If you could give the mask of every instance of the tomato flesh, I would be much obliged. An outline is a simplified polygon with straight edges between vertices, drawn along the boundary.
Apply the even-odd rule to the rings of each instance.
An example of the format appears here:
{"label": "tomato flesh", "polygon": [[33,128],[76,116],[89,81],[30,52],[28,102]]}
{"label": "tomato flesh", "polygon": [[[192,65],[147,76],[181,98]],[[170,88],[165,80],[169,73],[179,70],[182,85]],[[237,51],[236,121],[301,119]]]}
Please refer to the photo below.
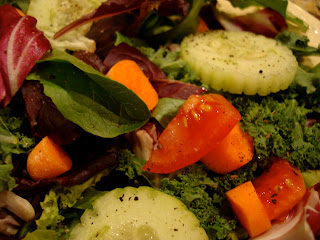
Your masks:
{"label": "tomato flesh", "polygon": [[283,159],[279,158],[275,158],[270,168],[266,171],[260,176],[256,178],[253,182],[255,189],[266,208],[267,209],[270,220],[273,220],[278,218],[285,217],[288,213],[297,203],[301,201],[306,192],[304,181],[301,173],[299,169],[289,164],[289,162]]}
{"label": "tomato flesh", "polygon": [[226,99],[222,96],[217,94],[207,94],[205,95],[193,95],[188,98],[181,108],[177,115],[168,125],[160,136],[159,141],[162,147],[160,149],[152,151],[151,155],[142,170],[158,173],[169,173],[177,170],[196,162],[207,153],[230,132],[233,128],[241,119],[241,115],[233,105]]}

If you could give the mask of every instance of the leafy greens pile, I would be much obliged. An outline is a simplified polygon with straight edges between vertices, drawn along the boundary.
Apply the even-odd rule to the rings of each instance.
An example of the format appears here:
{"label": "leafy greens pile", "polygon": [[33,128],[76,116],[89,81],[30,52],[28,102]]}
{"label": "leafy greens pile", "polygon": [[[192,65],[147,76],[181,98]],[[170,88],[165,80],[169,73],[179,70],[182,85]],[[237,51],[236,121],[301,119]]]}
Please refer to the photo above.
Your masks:
{"label": "leafy greens pile", "polygon": [[[141,171],[144,160],[135,158],[122,135],[140,128],[152,117],[165,127],[175,115],[183,103],[183,99],[176,99],[171,96],[161,99],[158,105],[151,115],[142,101],[133,93],[121,85],[110,80],[98,71],[69,54],[54,49],[52,54],[36,65],[36,70],[27,77],[28,81],[37,80],[44,86],[44,94],[52,99],[53,103],[66,119],[79,126],[90,135],[89,139],[99,142],[106,138],[114,138],[108,151],[116,154],[116,164],[110,164],[102,171],[72,186],[67,186],[65,179],[60,179],[45,186],[48,193],[41,202],[42,214],[38,220],[28,224],[20,231],[19,236],[28,239],[67,239],[69,231],[79,222],[79,218],[85,209],[91,208],[91,202],[105,192],[117,187],[149,185],[178,198],[196,215],[211,239],[247,239],[247,233],[239,225],[231,211],[225,197],[225,192],[242,183],[253,179],[261,173],[272,156],[283,156],[303,171],[320,169],[320,104],[319,88],[320,84],[320,65],[310,68],[300,65],[294,83],[287,90],[265,97],[224,94],[242,114],[242,127],[254,137],[255,159],[244,167],[229,174],[221,175],[216,174],[200,163],[194,164],[169,175],[153,174]],[[203,87],[199,78],[186,63],[180,58],[179,51],[171,51],[166,48],[159,48],[159,44],[177,42],[194,30],[201,7],[206,3],[215,1],[187,1],[191,6],[187,15],[176,25],[172,19],[162,17],[155,11],[149,13],[141,24],[135,38],[130,37],[128,32],[117,32],[115,42],[118,47],[122,42],[136,48],[162,70],[169,79]],[[27,152],[35,146],[34,131],[26,123],[27,113],[19,102],[23,98],[19,93],[6,109],[0,109],[0,190],[5,189],[11,190],[17,187],[15,179],[19,171],[13,169],[25,163]],[[320,49],[308,46],[308,39],[292,32],[282,32],[276,39],[287,45],[298,58],[311,55],[319,55]],[[289,21],[304,26],[298,19],[286,13],[287,1],[235,1],[231,1],[235,6],[244,7],[251,5],[257,5],[274,9]],[[26,9],[27,1],[9,1],[10,4]],[[18,180],[21,189],[36,185],[36,183],[27,183]],[[104,49],[99,47],[101,43],[97,41],[97,53],[105,58]],[[94,33],[97,25],[93,25],[90,34]],[[82,163],[78,154],[75,163]],[[72,146],[66,149],[72,152]]]}

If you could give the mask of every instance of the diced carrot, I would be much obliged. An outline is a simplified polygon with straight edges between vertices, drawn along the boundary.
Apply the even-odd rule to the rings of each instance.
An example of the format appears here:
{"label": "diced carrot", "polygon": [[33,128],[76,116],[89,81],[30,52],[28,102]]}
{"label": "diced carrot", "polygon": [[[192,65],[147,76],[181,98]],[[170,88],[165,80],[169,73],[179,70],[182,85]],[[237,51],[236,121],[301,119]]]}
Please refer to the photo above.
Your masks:
{"label": "diced carrot", "polygon": [[239,220],[242,225],[247,231],[251,237],[255,237],[268,230],[271,226],[271,221],[270,221],[266,210],[255,190],[255,189],[251,181],[248,181],[226,192],[226,196],[232,208]]}
{"label": "diced carrot", "polygon": [[106,75],[107,77],[124,85],[130,89],[138,95],[146,104],[151,111],[157,104],[158,102],[158,95],[156,91],[153,87],[149,80],[140,68],[137,63],[131,60],[122,60],[117,63],[110,69]]}
{"label": "diced carrot", "polygon": [[30,153],[27,160],[27,171],[31,178],[35,180],[47,179],[54,178],[66,172],[72,168],[72,161],[68,155],[61,146],[53,142],[53,140],[47,136],[40,141]]}
{"label": "diced carrot", "polygon": [[204,20],[200,17],[198,23],[197,30],[195,31],[200,32],[204,32],[209,30],[209,28]]}
{"label": "diced carrot", "polygon": [[23,12],[19,9],[16,8],[17,12],[22,16],[25,16],[24,12]]}
{"label": "diced carrot", "polygon": [[241,128],[239,122],[226,137],[219,143],[205,156],[200,160],[206,165],[213,171],[220,174],[225,174],[235,170],[241,167],[253,159],[254,151],[253,138],[246,132],[244,133]]}

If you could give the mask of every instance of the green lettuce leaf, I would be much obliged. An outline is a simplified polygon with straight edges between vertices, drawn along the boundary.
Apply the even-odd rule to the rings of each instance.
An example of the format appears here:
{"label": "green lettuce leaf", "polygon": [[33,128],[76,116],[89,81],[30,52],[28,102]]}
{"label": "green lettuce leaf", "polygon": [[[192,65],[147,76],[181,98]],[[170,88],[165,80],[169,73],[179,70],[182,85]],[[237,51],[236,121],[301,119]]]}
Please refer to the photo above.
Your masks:
{"label": "green lettuce leaf", "polygon": [[25,158],[29,150],[34,147],[35,143],[34,139],[26,136],[29,129],[26,129],[25,122],[23,104],[21,104],[19,96],[15,96],[10,104],[5,108],[0,110],[0,192],[4,189],[11,190],[16,186],[15,179],[11,176],[11,172],[13,169],[13,162],[16,156],[21,154],[25,154]]}
{"label": "green lettuce leaf", "polygon": [[10,175],[13,168],[13,165],[11,164],[0,164],[0,192],[5,189],[7,190],[11,190],[15,187],[17,186],[17,185],[14,178]]}
{"label": "green lettuce leaf", "polygon": [[52,54],[47,58],[40,62],[38,70],[28,76],[27,80],[38,80],[44,85],[44,93],[50,97],[64,117],[78,125],[88,132],[101,137],[110,138],[132,131],[141,127],[147,122],[150,116],[150,112],[144,102],[133,92],[120,83],[111,80],[80,60],[64,52],[53,50]]}
{"label": "green lettuce leaf", "polygon": [[[58,231],[59,227],[59,224],[67,218],[70,218],[70,215],[65,215],[68,211],[75,206],[75,208],[80,209],[85,205],[89,203],[82,200],[82,196],[87,194],[84,193],[89,189],[90,192],[87,196],[87,200],[92,199],[98,196],[94,196],[89,197],[92,193],[91,187],[95,186],[98,181],[100,181],[102,177],[109,175],[111,169],[106,169],[88,180],[81,184],[70,187],[65,187],[57,186],[51,189],[45,197],[44,201],[40,203],[41,207],[43,211],[40,217],[36,222],[38,229],[50,229]],[[82,211],[80,211],[80,214],[73,214],[71,218],[74,217],[78,220],[81,215]]]}
{"label": "green lettuce leaf", "polygon": [[300,34],[294,32],[288,31],[284,31],[282,32],[276,36],[276,39],[284,44],[290,49],[291,49],[294,54],[296,57],[307,56],[311,56],[311,55],[315,56],[319,56],[320,54],[320,44],[318,48],[312,47],[308,45],[309,41],[308,37],[300,35]]}
{"label": "green lettuce leaf", "polygon": [[302,172],[302,174],[305,184],[306,188],[309,188],[315,185],[320,182],[320,170],[308,170],[304,172]]}
{"label": "green lettuce leaf", "polygon": [[180,41],[186,36],[190,34],[195,32],[198,23],[199,13],[205,1],[203,0],[193,0],[191,7],[187,16],[180,22],[174,26],[161,24],[159,25],[157,13],[150,14],[150,15],[144,22],[140,28],[140,33],[142,37],[146,37],[150,43],[167,43]]}
{"label": "green lettuce leaf", "polygon": [[58,240],[59,238],[58,233],[52,230],[40,229],[38,229],[31,233],[29,233],[25,236],[24,240],[44,240],[42,239],[51,240]]}
{"label": "green lettuce leaf", "polygon": [[91,24],[86,24],[75,29],[69,32],[57,39],[54,39],[54,34],[72,22],[85,15],[90,13],[100,6],[104,0],[92,0],[88,1],[78,0],[69,1],[59,0],[31,0],[30,3],[27,14],[36,18],[37,20],[37,28],[45,33],[44,34],[48,39],[53,47],[62,50],[68,49],[74,51],[79,50],[94,51],[96,47],[95,41],[86,37],[86,33],[90,30]]}
{"label": "green lettuce leaf", "polygon": [[186,100],[167,98],[161,98],[163,99],[159,99],[158,105],[155,108],[152,113],[152,115],[161,125],[161,126],[165,128],[174,117],[178,114],[179,110],[185,101]]}
{"label": "green lettuce leaf", "polygon": [[184,61],[181,57],[179,51],[171,51],[166,48],[159,48],[156,52],[153,48],[147,47],[137,47],[145,56],[159,67],[166,75],[168,79],[179,80],[187,83],[194,84],[199,86],[203,85],[200,80],[200,78],[189,65],[189,64]]}

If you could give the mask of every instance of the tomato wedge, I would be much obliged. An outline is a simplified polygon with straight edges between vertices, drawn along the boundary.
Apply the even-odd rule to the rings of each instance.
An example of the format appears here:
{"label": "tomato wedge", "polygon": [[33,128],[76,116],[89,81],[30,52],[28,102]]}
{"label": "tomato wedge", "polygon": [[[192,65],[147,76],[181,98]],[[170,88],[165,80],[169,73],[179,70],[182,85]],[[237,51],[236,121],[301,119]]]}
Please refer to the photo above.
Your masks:
{"label": "tomato wedge", "polygon": [[181,108],[177,115],[168,125],[160,136],[159,141],[162,147],[152,152],[146,164],[144,165],[143,170],[156,173],[169,173],[190,165],[196,162],[213,148],[219,142],[228,135],[228,134],[241,119],[241,115],[233,105],[226,99],[222,96],[217,94],[207,94],[205,95],[193,95],[188,98]]}
{"label": "tomato wedge", "polygon": [[288,213],[295,205],[301,201],[305,194],[306,190],[303,178],[301,173],[299,169],[293,166],[287,161],[278,157],[273,159],[273,161],[269,169],[260,176],[256,178],[253,182],[253,184],[262,202],[265,206],[267,210],[270,220],[279,219],[277,218],[285,217]]}

